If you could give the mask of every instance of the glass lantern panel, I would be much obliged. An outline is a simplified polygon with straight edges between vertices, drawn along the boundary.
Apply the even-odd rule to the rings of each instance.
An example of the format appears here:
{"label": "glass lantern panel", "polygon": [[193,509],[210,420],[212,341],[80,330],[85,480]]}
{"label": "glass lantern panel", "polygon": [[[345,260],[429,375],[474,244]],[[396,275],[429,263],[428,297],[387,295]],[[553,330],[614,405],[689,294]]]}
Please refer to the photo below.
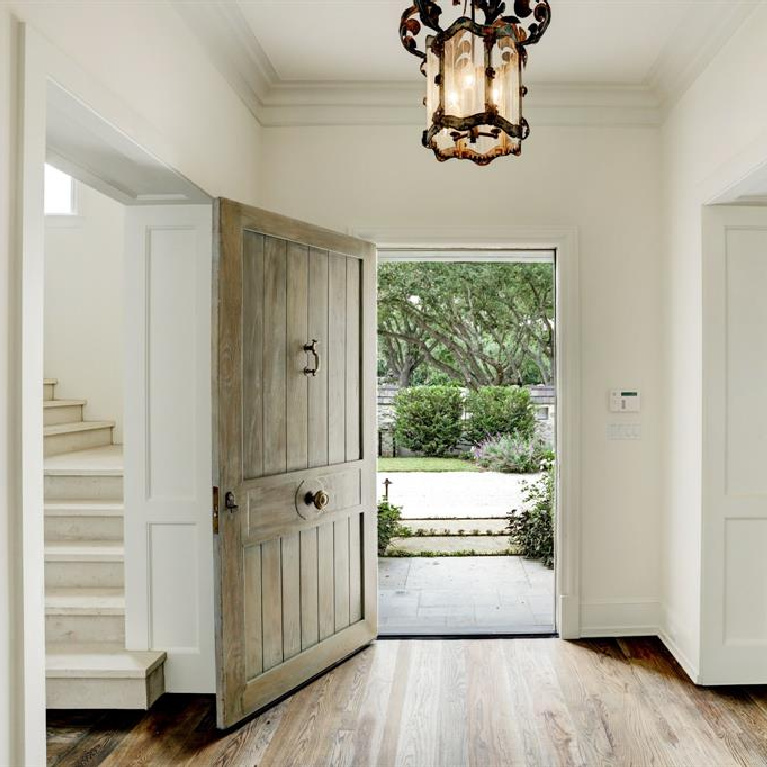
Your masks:
{"label": "glass lantern panel", "polygon": [[519,53],[512,38],[506,37],[498,40],[493,55],[496,76],[494,80],[494,95],[497,95],[498,113],[514,125],[521,124],[521,61]]}
{"label": "glass lantern panel", "polygon": [[431,126],[433,116],[440,103],[440,88],[436,81],[438,77],[440,69],[440,65],[439,56],[431,49],[430,45],[433,38],[427,38],[427,46],[426,51],[427,55],[426,66],[427,92],[426,93],[426,113],[427,129]]}
{"label": "glass lantern panel", "polygon": [[463,30],[458,32],[445,42],[445,75],[444,79],[445,95],[445,113],[459,117],[464,117],[483,112],[485,108],[484,97],[484,46],[482,41],[467,31]]}

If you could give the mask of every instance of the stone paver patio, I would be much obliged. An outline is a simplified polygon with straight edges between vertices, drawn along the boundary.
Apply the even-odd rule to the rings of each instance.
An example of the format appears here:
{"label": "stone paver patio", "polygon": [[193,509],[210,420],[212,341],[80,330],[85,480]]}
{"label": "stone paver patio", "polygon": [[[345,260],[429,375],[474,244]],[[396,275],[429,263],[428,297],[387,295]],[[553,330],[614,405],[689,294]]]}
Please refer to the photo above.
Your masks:
{"label": "stone paver patio", "polygon": [[480,557],[379,558],[379,630],[381,634],[551,633],[554,629],[554,572],[537,562],[514,556]]}
{"label": "stone paver patio", "polygon": [[522,505],[524,482],[533,483],[539,479],[539,474],[521,475],[486,472],[481,473],[461,472],[452,473],[402,472],[398,473],[378,473],[378,498],[384,497],[384,480],[388,477],[392,483],[389,489],[389,500],[394,504],[403,508],[403,519],[450,518],[504,518],[509,511]]}

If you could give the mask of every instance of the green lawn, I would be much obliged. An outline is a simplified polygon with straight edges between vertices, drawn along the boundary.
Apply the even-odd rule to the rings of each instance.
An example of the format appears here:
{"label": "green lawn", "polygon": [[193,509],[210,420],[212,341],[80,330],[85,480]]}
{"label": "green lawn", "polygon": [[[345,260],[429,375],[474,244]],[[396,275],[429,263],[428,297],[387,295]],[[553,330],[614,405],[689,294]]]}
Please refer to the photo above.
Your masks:
{"label": "green lawn", "polygon": [[416,472],[477,472],[481,470],[471,461],[459,458],[425,458],[421,457],[405,458],[382,458],[378,457],[378,473]]}

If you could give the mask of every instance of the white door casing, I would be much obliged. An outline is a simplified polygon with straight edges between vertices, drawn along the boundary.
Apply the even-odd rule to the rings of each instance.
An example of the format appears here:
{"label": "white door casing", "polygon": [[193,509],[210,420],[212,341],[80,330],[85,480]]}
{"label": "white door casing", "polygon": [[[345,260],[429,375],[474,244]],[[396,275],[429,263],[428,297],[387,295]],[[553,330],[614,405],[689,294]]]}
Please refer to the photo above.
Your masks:
{"label": "white door casing", "polygon": [[125,530],[126,646],[132,650],[161,650],[169,653],[165,671],[166,691],[207,693],[215,690],[213,595],[213,553],[211,511],[212,422],[211,387],[211,333],[212,205],[170,206],[127,207],[125,271],[126,345],[125,418]]}
{"label": "white door casing", "polygon": [[767,207],[704,207],[703,222],[703,462],[701,645],[699,684],[767,683],[767,470],[767,409],[761,399],[767,387]]}

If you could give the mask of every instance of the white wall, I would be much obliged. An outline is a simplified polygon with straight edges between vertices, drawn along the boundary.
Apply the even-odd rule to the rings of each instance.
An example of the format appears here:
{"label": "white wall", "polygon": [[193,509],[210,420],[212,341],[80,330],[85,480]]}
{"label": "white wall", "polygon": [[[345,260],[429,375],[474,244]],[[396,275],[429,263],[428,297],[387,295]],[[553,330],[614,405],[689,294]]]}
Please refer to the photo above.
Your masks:
{"label": "white wall", "polygon": [[21,613],[18,563],[11,557],[19,543],[19,524],[13,513],[17,505],[19,487],[14,478],[18,477],[16,434],[18,430],[18,401],[14,375],[16,356],[13,340],[8,330],[15,321],[16,305],[15,268],[9,255],[15,247],[16,237],[12,224],[15,214],[15,195],[9,183],[16,171],[15,81],[16,77],[14,31],[10,15],[0,10],[0,136],[0,226],[0,681],[0,743],[0,764],[18,763],[19,734],[23,725],[18,719],[21,663],[16,644]]}
{"label": "white wall", "polygon": [[671,110],[662,132],[664,179],[664,305],[666,382],[665,393],[668,403],[664,531],[664,630],[668,641],[693,677],[698,674],[700,661],[701,583],[706,564],[702,557],[702,517],[705,500],[702,494],[703,403],[702,399],[703,367],[702,234],[701,206],[758,163],[767,161],[767,103],[762,95],[767,69],[764,42],[767,37],[767,6],[759,3],[750,17]]}
{"label": "white wall", "polygon": [[83,184],[77,184],[77,217],[47,217],[45,236],[45,313],[44,368],[46,377],[59,378],[56,394],[57,399],[88,399],[84,412],[85,420],[114,420],[117,424],[114,435],[115,444],[122,444],[123,426],[124,325],[123,315],[125,210],[123,206]]}
{"label": "white wall", "polygon": [[[18,451],[19,429],[18,349],[14,345],[20,329],[16,212],[19,109],[17,86],[19,75],[16,19],[27,21],[40,30],[74,65],[87,93],[78,93],[99,112],[129,113],[133,118],[118,126],[212,195],[222,195],[258,205],[261,179],[258,163],[260,132],[250,113],[215,69],[169,3],[75,2],[39,3],[16,1],[0,5],[0,764],[24,764],[24,704],[20,686],[23,664],[20,644],[22,609],[18,559],[20,529]],[[38,716],[26,744],[28,761],[44,752],[44,733]]]}
{"label": "white wall", "polygon": [[[659,132],[653,128],[548,127],[536,124],[520,159],[501,159],[485,169],[458,162],[440,163],[420,146],[421,126],[265,128],[264,134],[265,207],[335,229],[500,225],[539,226],[578,226],[580,233],[583,371],[581,412],[583,547],[582,584],[583,628],[590,633],[653,630],[657,626],[661,594],[659,545],[662,446],[661,293]],[[641,387],[643,396],[643,440],[636,442],[608,442],[605,429],[611,420],[607,403],[608,389],[622,386]]]}

